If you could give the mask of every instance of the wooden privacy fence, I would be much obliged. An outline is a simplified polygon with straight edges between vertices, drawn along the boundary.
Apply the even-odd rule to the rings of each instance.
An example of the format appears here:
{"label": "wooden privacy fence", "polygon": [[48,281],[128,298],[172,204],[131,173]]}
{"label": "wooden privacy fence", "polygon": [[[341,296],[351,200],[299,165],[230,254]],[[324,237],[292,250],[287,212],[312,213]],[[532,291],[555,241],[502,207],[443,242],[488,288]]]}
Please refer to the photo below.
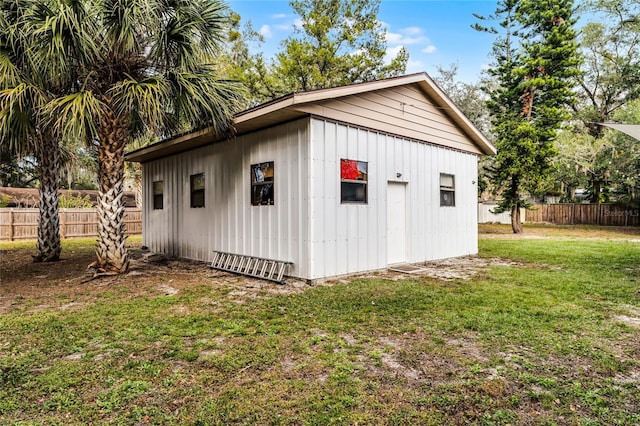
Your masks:
{"label": "wooden privacy fence", "polygon": [[[0,240],[36,239],[39,215],[39,210],[35,208],[0,208]],[[62,238],[96,236],[98,228],[97,211],[91,207],[86,209],[60,209],[60,233]],[[125,213],[125,233],[129,235],[142,233],[142,214],[141,209],[133,208],[126,208]]]}
{"label": "wooden privacy fence", "polygon": [[632,209],[610,204],[538,204],[534,208],[526,211],[526,222],[547,222],[556,224],[567,225],[579,224],[584,225],[625,226],[640,226],[640,209]]}

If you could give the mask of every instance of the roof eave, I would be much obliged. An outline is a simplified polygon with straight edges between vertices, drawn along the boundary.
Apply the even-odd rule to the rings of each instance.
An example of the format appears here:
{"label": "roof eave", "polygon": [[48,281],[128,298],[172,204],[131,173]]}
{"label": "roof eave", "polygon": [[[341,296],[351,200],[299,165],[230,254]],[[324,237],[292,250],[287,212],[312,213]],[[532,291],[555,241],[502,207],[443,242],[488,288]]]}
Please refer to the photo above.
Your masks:
{"label": "roof eave", "polygon": [[495,147],[477,128],[456,105],[428,75],[424,72],[424,79],[421,84],[423,88],[439,105],[443,110],[464,132],[468,136],[475,142],[485,155],[494,155],[498,152]]}
{"label": "roof eave", "polygon": [[[425,91],[463,131],[470,138],[475,142],[483,153],[487,155],[496,155],[496,149],[490,142],[473,124],[425,72],[403,76],[333,88],[315,90],[299,93],[294,93],[236,114],[233,121],[239,135],[259,128],[249,124],[263,118],[268,118],[263,122],[268,122],[269,117],[275,118],[287,115],[280,112],[288,108],[293,111],[293,106],[348,96],[415,83],[420,84]],[[194,132],[171,139],[128,153],[125,157],[127,161],[144,162],[163,156],[183,151],[219,140],[221,136],[214,133],[210,127],[202,130]]]}

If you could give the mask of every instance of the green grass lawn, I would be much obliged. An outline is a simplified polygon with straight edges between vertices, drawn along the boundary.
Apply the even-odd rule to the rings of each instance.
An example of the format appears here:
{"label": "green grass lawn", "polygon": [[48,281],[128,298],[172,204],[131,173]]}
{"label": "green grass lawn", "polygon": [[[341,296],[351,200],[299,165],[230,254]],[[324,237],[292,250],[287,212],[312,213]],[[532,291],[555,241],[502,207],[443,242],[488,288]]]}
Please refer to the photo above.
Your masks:
{"label": "green grass lawn", "polygon": [[[77,283],[72,293],[51,290],[47,304],[35,296],[0,293],[5,302],[0,313],[0,424],[296,424],[314,425],[341,424],[617,425],[640,425],[640,243],[621,238],[588,239],[589,229],[574,237],[522,238],[494,236],[480,240],[480,256],[513,261],[513,266],[491,266],[469,280],[440,281],[426,276],[403,279],[360,278],[290,293],[242,288],[241,281],[200,269],[194,278],[167,268],[166,273],[133,275],[108,282]],[[92,250],[91,245],[64,241],[78,253]],[[179,292],[159,292],[158,285],[179,287]],[[3,251],[25,250],[4,244]],[[190,285],[176,285],[187,278]]]}

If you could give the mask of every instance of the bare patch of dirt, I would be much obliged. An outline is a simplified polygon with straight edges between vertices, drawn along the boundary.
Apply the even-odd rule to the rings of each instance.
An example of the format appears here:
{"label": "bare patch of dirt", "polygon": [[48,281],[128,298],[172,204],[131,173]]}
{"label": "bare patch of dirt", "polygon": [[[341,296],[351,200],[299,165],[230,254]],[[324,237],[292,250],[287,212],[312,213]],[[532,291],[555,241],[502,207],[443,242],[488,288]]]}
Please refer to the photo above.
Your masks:
{"label": "bare patch of dirt", "polygon": [[425,276],[445,281],[458,280],[469,280],[475,276],[486,271],[489,266],[500,266],[515,267],[522,266],[522,263],[508,261],[497,258],[483,258],[475,256],[466,256],[412,264],[418,269],[412,272],[405,273],[391,269],[372,275],[365,275],[365,277],[371,277],[384,278],[394,280],[405,279],[411,276]]}
{"label": "bare patch of dirt", "polygon": [[524,232],[520,234],[514,234],[510,225],[494,224],[478,224],[479,238],[484,239],[498,238],[501,239],[569,239],[604,240],[612,239],[619,240],[623,240],[640,243],[640,227],[597,226],[564,225],[542,224],[525,224]]}
{"label": "bare patch of dirt", "polygon": [[[14,305],[31,310],[54,308],[63,310],[76,309],[94,301],[104,293],[111,291],[115,287],[128,292],[132,298],[144,295],[175,295],[187,288],[204,283],[209,283],[233,289],[226,295],[229,299],[241,304],[268,294],[292,294],[304,292],[311,287],[307,281],[288,277],[282,284],[210,269],[208,263],[172,258],[143,250],[138,246],[130,247],[131,260],[130,269],[127,274],[90,280],[93,272],[86,267],[94,260],[93,247],[89,246],[63,253],[62,261],[47,263],[33,263],[31,256],[32,249],[13,249],[0,251],[1,262],[0,277],[0,313],[9,309]],[[484,271],[491,265],[508,266],[519,266],[519,264],[494,258],[490,259],[469,256],[417,264],[420,272],[412,274],[383,270],[367,274],[361,274],[314,284],[327,286],[349,281],[357,277],[366,277],[399,280],[415,276],[427,276],[442,280],[467,280]],[[214,306],[219,301],[211,301]],[[26,298],[30,303],[24,304]]]}
{"label": "bare patch of dirt", "polygon": [[640,317],[632,317],[625,315],[618,315],[614,317],[614,319],[620,322],[627,324],[627,325],[640,328]]}

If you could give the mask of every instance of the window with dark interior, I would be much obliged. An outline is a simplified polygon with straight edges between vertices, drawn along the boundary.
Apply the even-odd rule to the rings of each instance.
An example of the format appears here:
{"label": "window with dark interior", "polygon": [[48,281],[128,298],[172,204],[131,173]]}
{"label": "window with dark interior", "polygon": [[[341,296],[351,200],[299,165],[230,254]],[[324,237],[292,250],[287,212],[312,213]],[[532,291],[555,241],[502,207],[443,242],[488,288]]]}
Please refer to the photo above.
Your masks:
{"label": "window with dark interior", "polygon": [[440,206],[455,206],[455,184],[454,175],[441,173],[440,176]]}
{"label": "window with dark interior", "polygon": [[163,209],[163,181],[154,181],[153,184],[153,209],[155,210],[159,210]]}
{"label": "window with dark interior", "polygon": [[272,161],[251,165],[250,169],[251,177],[251,203],[253,206],[274,205],[274,162]]}
{"label": "window with dark interior", "polygon": [[205,181],[204,172],[199,174],[191,175],[190,178],[190,206],[193,208],[200,208],[205,207]]}
{"label": "window with dark interior", "polygon": [[345,159],[341,159],[340,164],[341,194],[341,203],[367,204],[368,167],[368,162]]}

